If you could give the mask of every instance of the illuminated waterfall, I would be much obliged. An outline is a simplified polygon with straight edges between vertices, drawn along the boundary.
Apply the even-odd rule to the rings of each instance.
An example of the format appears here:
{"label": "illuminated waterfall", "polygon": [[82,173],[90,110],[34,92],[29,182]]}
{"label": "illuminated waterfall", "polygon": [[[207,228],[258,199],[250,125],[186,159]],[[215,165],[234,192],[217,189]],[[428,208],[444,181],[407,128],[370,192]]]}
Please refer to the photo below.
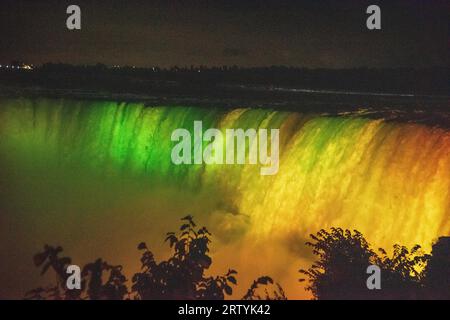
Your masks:
{"label": "illuminated waterfall", "polygon": [[[257,242],[297,233],[302,239],[322,228],[337,226],[359,230],[376,246],[390,247],[394,243],[410,245],[417,243],[427,246],[439,236],[450,234],[450,131],[421,125],[360,118],[355,116],[329,117],[260,109],[243,109],[227,110],[190,107],[147,107],[143,104],[89,101],[32,99],[2,99],[0,103],[0,132],[1,190],[9,190],[2,200],[1,209],[4,215],[20,207],[21,192],[35,192],[17,187],[9,189],[20,177],[40,170],[52,177],[60,175],[68,179],[64,183],[71,184],[67,177],[72,173],[74,177],[83,172],[94,181],[104,179],[120,179],[137,181],[144,193],[152,194],[158,190],[176,190],[166,196],[183,195],[172,202],[182,201],[185,212],[179,212],[179,217],[190,211],[201,194],[210,201],[209,209],[227,212],[231,217],[246,217],[245,238]],[[280,128],[280,168],[275,176],[260,176],[258,165],[172,165],[170,155],[174,144],[169,137],[175,128],[192,129],[194,120],[202,120],[204,128]],[[53,199],[41,199],[40,206],[44,207]]]}

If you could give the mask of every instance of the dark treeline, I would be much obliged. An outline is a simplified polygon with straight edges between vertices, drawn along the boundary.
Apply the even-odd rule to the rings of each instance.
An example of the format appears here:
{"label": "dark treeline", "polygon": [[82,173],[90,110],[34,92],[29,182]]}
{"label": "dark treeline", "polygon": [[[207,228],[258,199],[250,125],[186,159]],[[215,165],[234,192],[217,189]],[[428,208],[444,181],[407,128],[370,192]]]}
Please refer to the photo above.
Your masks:
{"label": "dark treeline", "polygon": [[[131,277],[131,284],[124,274],[122,266],[110,264],[100,258],[81,267],[81,289],[68,290],[66,285],[69,275],[65,272],[72,261],[70,257],[61,257],[62,248],[45,245],[44,250],[34,256],[34,264],[41,269],[41,275],[51,270],[57,275],[55,284],[34,289],[26,293],[25,299],[89,299],[93,300],[110,299],[118,300],[127,299],[147,300],[152,299],[169,299],[222,300],[233,294],[233,289],[238,283],[238,272],[231,268],[223,275],[208,276],[204,275],[213,262],[208,252],[212,234],[204,227],[197,227],[191,215],[182,218],[182,224],[177,233],[168,232],[165,240],[171,248],[171,257],[165,261],[157,262],[153,254],[144,242],[139,244],[137,249],[141,251],[141,269]],[[312,241],[305,243],[311,247],[316,260],[309,269],[299,271],[304,276],[299,282],[307,281],[306,290],[310,291],[315,299],[450,299],[450,237],[441,237],[433,246],[431,254],[424,253],[418,244],[411,249],[395,244],[392,255],[388,255],[384,249],[373,250],[360,232],[331,227],[330,231],[322,230],[311,236]],[[269,276],[261,276],[255,280],[241,298],[245,300],[283,300],[287,299],[282,287]],[[370,290],[367,285],[367,268],[371,265],[377,265],[380,271],[381,289]]]}
{"label": "dark treeline", "polygon": [[[312,249],[317,259],[309,269],[299,271],[307,277],[299,280],[308,282],[307,290],[311,291],[315,299],[439,299],[450,299],[450,237],[441,237],[434,243],[431,254],[424,253],[419,245],[409,248],[395,244],[391,256],[382,248],[374,250],[359,231],[344,230],[340,228],[332,228],[328,231],[320,230],[316,235],[311,235],[312,241],[307,243]],[[368,290],[367,281],[369,277],[367,267],[375,264],[380,270],[380,289]]]}
{"label": "dark treeline", "polygon": [[122,67],[116,66],[111,67],[101,64],[86,66],[48,63],[30,70],[12,69],[2,68],[0,74],[0,84],[9,85],[37,85],[51,88],[74,89],[109,90],[116,92],[126,92],[145,93],[153,89],[164,87],[178,87],[190,90],[197,88],[205,89],[230,85],[259,86],[295,88],[371,92],[428,94],[433,95],[448,95],[449,68],[410,69],[406,68],[384,69],[357,68],[353,69],[313,69],[282,66],[243,68],[236,66],[209,67],[203,66],[197,66],[162,68],[157,67],[141,68],[126,66]]}

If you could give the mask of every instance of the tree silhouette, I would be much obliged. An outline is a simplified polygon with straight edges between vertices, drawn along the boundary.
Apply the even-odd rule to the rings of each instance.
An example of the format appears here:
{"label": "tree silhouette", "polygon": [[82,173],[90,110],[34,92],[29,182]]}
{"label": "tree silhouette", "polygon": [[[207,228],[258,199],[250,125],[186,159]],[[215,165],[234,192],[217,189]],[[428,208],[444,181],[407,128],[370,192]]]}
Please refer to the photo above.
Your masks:
{"label": "tree silhouette", "polygon": [[391,299],[420,299],[423,295],[423,282],[424,276],[423,271],[430,256],[423,253],[419,245],[414,246],[410,251],[404,246],[394,244],[392,256],[390,258],[384,249],[379,248],[380,255],[376,256],[374,263],[380,267],[382,274],[382,281],[383,283],[382,290],[373,292],[373,296],[376,292],[376,298]]}
{"label": "tree silhouette", "polygon": [[225,295],[232,295],[232,290],[231,285],[238,284],[234,275],[238,273],[234,270],[229,270],[228,273],[222,276],[210,277],[205,277],[204,273],[210,266],[213,260],[208,256],[210,239],[211,234],[205,227],[197,228],[192,216],[189,215],[181,219],[184,223],[180,227],[178,235],[173,232],[168,232],[166,240],[173,251],[173,256],[166,261],[159,263],[156,262],[153,255],[144,242],[139,244],[138,249],[144,250],[141,258],[142,268],[142,272],[138,273],[133,276],[133,282],[132,291],[135,292],[137,297],[141,299],[210,299],[219,300],[224,299]]}
{"label": "tree silhouette", "polygon": [[[34,256],[34,262],[36,266],[42,266],[41,275],[45,274],[48,270],[52,269],[56,273],[57,282],[55,286],[41,287],[28,291],[25,296],[26,299],[44,299],[67,300],[89,299],[92,300],[122,300],[128,292],[127,288],[125,284],[127,280],[122,273],[122,266],[113,266],[105,262],[101,259],[97,259],[95,262],[86,264],[83,268],[81,274],[81,289],[67,289],[66,282],[69,275],[66,272],[67,268],[71,263],[71,259],[67,257],[58,257],[63,250],[61,246],[55,247],[45,245],[43,252],[39,253]],[[104,284],[102,279],[106,274],[107,280]]]}
{"label": "tree silhouette", "polygon": [[[312,292],[313,296],[318,299],[341,299],[364,298],[367,291],[366,282],[367,274],[365,273],[367,266],[371,264],[376,254],[370,249],[369,245],[360,232],[356,231],[353,232],[339,228],[331,228],[330,232],[321,229],[316,235],[309,236],[315,241],[305,243],[312,248],[314,254],[318,256],[318,260],[307,270],[301,270],[299,271],[309,277],[309,285],[306,289]],[[301,282],[306,279],[300,279]]]}
{"label": "tree silhouette", "polygon": [[[283,289],[279,283],[274,283],[273,279],[267,276],[263,276],[255,280],[242,299],[245,300],[288,300]],[[261,287],[264,287],[264,295],[260,294],[258,289],[261,289]],[[269,291],[268,285],[273,285],[276,287],[271,291]]]}
{"label": "tree silhouette", "polygon": [[[83,267],[82,274],[83,278],[87,283],[87,294],[90,300],[122,300],[129,293],[126,284],[127,279],[122,273],[122,265],[114,266],[109,264],[101,259],[97,259],[94,263],[89,263]],[[103,284],[102,278],[105,272],[108,274],[107,281]]]}
{"label": "tree silhouette", "polygon": [[[432,255],[425,254],[418,244],[410,250],[404,246],[394,245],[391,257],[383,248],[378,249],[379,254],[370,248],[369,244],[359,231],[344,230],[340,228],[331,228],[330,231],[321,230],[315,235],[309,235],[314,240],[306,244],[312,247],[314,253],[318,258],[308,270],[301,269],[300,273],[307,275],[309,284],[305,289],[311,291],[315,299],[409,299],[442,298],[449,297],[450,286],[441,279],[449,279],[449,238],[440,238],[439,244],[435,244]],[[366,285],[366,281],[369,276],[366,272],[368,265],[377,265],[381,271],[382,290],[369,290]],[[302,277],[301,282],[308,280]]]}
{"label": "tree silhouette", "polygon": [[43,252],[36,254],[33,258],[35,266],[42,267],[41,271],[41,275],[43,275],[51,268],[56,274],[56,284],[53,286],[41,287],[28,291],[25,296],[26,299],[53,299],[57,300],[68,299],[79,299],[81,295],[81,290],[66,290],[66,282],[68,275],[66,272],[67,267],[71,264],[71,258],[67,257],[58,257],[63,250],[61,246],[55,247],[54,247],[45,244]]}
{"label": "tree silhouette", "polygon": [[450,300],[450,237],[440,237],[433,245],[431,255],[424,271],[424,278],[423,280],[427,289],[426,298],[431,299],[439,299]]}

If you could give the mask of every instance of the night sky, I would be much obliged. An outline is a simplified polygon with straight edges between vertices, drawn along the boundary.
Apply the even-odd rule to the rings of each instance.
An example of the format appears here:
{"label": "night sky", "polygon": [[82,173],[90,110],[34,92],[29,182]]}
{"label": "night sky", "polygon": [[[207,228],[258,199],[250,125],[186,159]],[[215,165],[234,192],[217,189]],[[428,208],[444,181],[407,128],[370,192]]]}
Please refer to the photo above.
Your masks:
{"label": "night sky", "polygon": [[[219,66],[224,65],[255,66],[283,65],[316,68],[383,67],[423,67],[448,65],[448,7],[445,1],[320,1],[160,1],[35,1],[2,0],[0,4],[0,63],[8,63],[15,60],[36,64],[48,62],[61,62],[75,64],[88,64],[103,63],[109,65],[159,66],[163,67],[196,65]],[[82,31],[70,31],[66,29],[66,7],[71,4],[80,5],[82,13]],[[366,27],[366,7],[371,4],[377,4],[381,7],[382,21],[382,31],[369,31]]]}

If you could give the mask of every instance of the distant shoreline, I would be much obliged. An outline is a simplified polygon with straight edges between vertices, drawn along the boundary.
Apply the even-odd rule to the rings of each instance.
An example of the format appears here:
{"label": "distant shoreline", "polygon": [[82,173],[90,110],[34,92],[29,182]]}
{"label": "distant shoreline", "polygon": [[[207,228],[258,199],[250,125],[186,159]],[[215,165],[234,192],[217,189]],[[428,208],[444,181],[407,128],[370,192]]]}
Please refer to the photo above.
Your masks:
{"label": "distant shoreline", "polygon": [[174,90],[167,92],[156,91],[147,93],[117,92],[102,90],[71,89],[32,87],[4,86],[0,85],[0,99],[17,98],[25,98],[36,99],[40,98],[57,99],[108,101],[131,103],[142,103],[148,106],[193,106],[205,108],[221,108],[225,109],[242,108],[259,108],[313,114],[325,116],[354,116],[402,122],[409,122],[450,129],[450,112],[448,108],[450,97],[444,96],[409,95],[354,92],[349,93],[330,91],[324,92],[320,90],[279,88],[273,89],[238,87],[225,87],[209,92],[201,92],[195,91],[190,93]]}
{"label": "distant shoreline", "polygon": [[164,93],[175,91],[181,93],[194,91],[199,92],[219,90],[226,88],[259,88],[275,90],[309,90],[334,93],[355,93],[393,95],[409,95],[450,96],[450,89],[448,85],[450,77],[450,67],[440,67],[421,69],[410,69],[406,68],[382,69],[357,68],[353,69],[313,69],[278,66],[255,68],[241,68],[234,66],[212,67],[175,67],[164,69],[158,67],[146,68],[108,66],[101,64],[89,66],[79,66],[49,63],[38,67],[26,64],[1,66],[0,71],[0,85],[27,86],[35,86],[47,88],[56,88],[90,90],[104,90],[112,92],[121,92],[144,93],[155,90]]}

